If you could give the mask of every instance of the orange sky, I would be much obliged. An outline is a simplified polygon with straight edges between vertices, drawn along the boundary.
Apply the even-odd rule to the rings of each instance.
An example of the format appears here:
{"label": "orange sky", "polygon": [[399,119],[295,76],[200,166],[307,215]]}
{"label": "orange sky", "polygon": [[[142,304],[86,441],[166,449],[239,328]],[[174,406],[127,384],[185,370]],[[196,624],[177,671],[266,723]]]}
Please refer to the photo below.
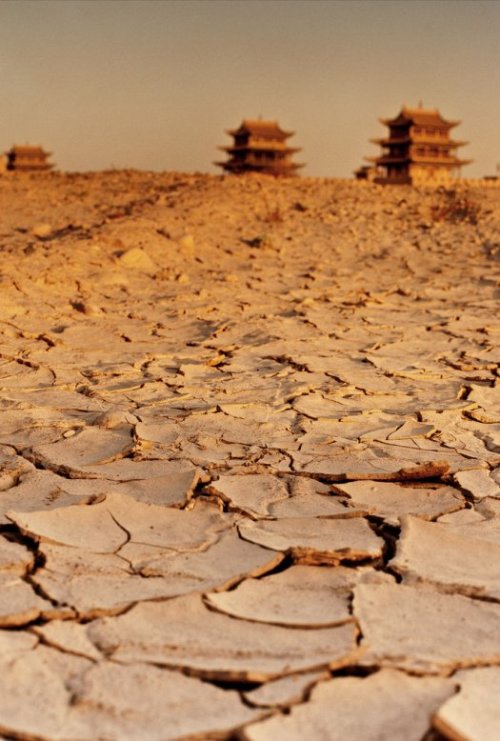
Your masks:
{"label": "orange sky", "polygon": [[367,140],[384,132],[376,118],[395,115],[403,103],[439,108],[444,116],[464,121],[454,132],[457,138],[471,141],[459,154],[476,161],[462,172],[472,177],[494,172],[500,160],[500,100],[498,79],[500,66],[500,3],[496,0],[141,0],[60,0],[0,1],[0,93],[3,103],[0,121],[0,150],[14,143],[40,143],[54,152],[54,160],[60,169],[100,169],[112,166],[163,170],[216,171],[217,145],[230,143],[223,130],[236,126],[243,117],[277,118],[284,128],[297,131],[293,144],[304,148],[297,159],[308,163],[302,174],[349,178],[364,156],[378,152]]}

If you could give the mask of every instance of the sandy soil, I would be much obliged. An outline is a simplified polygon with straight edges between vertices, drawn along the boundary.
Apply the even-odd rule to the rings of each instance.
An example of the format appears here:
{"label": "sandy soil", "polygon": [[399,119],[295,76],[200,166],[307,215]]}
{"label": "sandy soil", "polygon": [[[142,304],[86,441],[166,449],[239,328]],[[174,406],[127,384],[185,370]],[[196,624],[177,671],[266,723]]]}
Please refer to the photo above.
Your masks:
{"label": "sandy soil", "polygon": [[316,179],[284,179],[114,172],[0,179],[0,412],[0,734],[7,739],[272,739],[428,741],[439,738],[496,741],[500,736],[500,384],[499,379],[500,189],[423,190]]}

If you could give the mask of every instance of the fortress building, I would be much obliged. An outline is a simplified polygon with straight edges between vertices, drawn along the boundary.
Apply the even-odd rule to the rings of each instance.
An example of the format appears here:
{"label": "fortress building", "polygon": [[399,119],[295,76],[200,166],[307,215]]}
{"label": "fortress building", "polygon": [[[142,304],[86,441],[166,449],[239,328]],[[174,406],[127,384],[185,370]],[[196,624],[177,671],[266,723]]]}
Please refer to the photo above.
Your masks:
{"label": "fortress building", "polygon": [[239,128],[226,132],[234,138],[234,143],[230,146],[219,147],[229,155],[227,162],[215,162],[227,172],[239,174],[249,172],[255,172],[281,176],[288,176],[297,174],[297,170],[304,165],[292,163],[292,155],[301,150],[287,146],[286,140],[293,135],[293,132],[287,132],[282,130],[276,121],[252,120],[243,120]]}
{"label": "fortress building", "polygon": [[42,172],[51,170],[54,166],[47,161],[51,153],[44,151],[42,147],[29,145],[15,145],[6,153],[7,159],[7,170],[25,172]]}
{"label": "fortress building", "polygon": [[386,138],[370,140],[383,148],[380,156],[365,159],[375,164],[381,173],[375,178],[375,182],[386,184],[401,184],[438,185],[448,183],[451,178],[459,175],[460,167],[472,161],[459,159],[456,155],[456,149],[468,143],[450,139],[450,130],[461,122],[449,121],[443,118],[437,109],[409,108],[405,106],[395,118],[379,120],[390,129]]}
{"label": "fortress building", "polygon": [[379,173],[378,169],[373,165],[362,165],[354,171],[354,175],[357,180],[372,182],[374,181]]}

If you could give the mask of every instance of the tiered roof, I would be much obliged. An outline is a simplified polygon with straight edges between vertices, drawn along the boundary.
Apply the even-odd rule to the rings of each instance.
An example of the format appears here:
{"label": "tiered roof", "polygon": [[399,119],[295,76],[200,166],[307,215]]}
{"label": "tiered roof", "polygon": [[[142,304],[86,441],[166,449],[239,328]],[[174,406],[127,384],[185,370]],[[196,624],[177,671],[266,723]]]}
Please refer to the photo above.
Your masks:
{"label": "tiered roof", "polygon": [[448,130],[458,125],[461,121],[449,121],[443,118],[439,111],[436,109],[410,108],[404,105],[400,112],[395,118],[389,119],[378,119],[385,125],[390,127],[397,126],[403,126],[410,124],[427,127],[446,128]]}
{"label": "tiered roof", "polygon": [[304,165],[291,162],[291,155],[298,152],[300,148],[289,147],[285,141],[295,133],[283,130],[276,121],[271,121],[244,119],[238,128],[226,131],[234,140],[233,145],[218,147],[229,155],[229,160],[215,163],[226,171],[235,173],[252,172],[259,172],[277,175],[284,175],[295,174],[298,169]]}
{"label": "tiered roof", "polygon": [[53,165],[47,161],[51,153],[44,150],[41,146],[33,145],[15,145],[6,153],[7,159],[7,169],[14,171],[33,172],[48,171],[52,169]]}
{"label": "tiered roof", "polygon": [[468,142],[450,139],[450,130],[459,124],[459,121],[446,120],[437,109],[410,108],[405,105],[395,118],[379,119],[382,123],[390,128],[387,137],[370,140],[384,148],[380,156],[365,159],[387,170],[387,176],[382,178],[384,182],[401,180],[401,177],[413,178],[419,166],[425,168],[420,170],[419,177],[425,172],[425,177],[436,177],[437,172],[446,173],[468,163],[471,160],[460,159],[455,155],[456,150]]}
{"label": "tiered roof", "polygon": [[277,121],[272,121],[257,119],[258,120],[248,119],[244,119],[237,129],[227,130],[227,133],[232,136],[236,136],[247,133],[257,138],[285,140],[296,133],[282,130]]}

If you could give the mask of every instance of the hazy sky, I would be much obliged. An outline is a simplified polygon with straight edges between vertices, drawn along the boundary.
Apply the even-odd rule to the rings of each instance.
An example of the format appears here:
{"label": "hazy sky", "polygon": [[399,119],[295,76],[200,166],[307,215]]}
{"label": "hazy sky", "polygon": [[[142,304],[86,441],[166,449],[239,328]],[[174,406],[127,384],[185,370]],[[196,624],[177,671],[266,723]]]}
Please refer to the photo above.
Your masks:
{"label": "hazy sky", "polygon": [[500,0],[0,0],[0,151],[16,143],[40,143],[54,152],[54,160],[60,169],[79,170],[125,167],[160,170],[217,171],[212,161],[221,157],[216,146],[231,143],[224,130],[238,125],[244,116],[278,119],[283,128],[297,132],[291,143],[304,149],[295,159],[308,163],[303,174],[349,178],[364,156],[379,152],[368,140],[385,132],[377,117],[395,116],[403,104],[439,108],[444,117],[462,120],[454,135],[471,143],[459,153],[476,161],[462,172],[472,177],[494,172],[500,160]]}

